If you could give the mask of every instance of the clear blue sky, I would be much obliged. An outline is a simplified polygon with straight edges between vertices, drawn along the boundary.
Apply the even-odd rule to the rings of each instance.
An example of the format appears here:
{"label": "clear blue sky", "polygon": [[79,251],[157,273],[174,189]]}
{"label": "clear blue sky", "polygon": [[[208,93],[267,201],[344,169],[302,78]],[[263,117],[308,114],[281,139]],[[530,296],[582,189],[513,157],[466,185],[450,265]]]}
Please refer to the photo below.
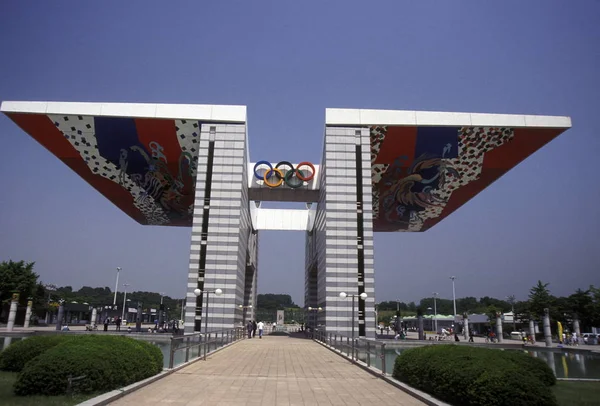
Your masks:
{"label": "clear blue sky", "polygon": [[[431,230],[421,234],[377,234],[375,238],[376,300],[417,300],[436,291],[443,297],[452,297],[450,275],[457,275],[457,296],[526,296],[528,289],[539,279],[549,283],[553,294],[568,295],[577,288],[600,283],[600,186],[597,178],[600,137],[597,129],[600,86],[600,5],[599,1],[411,2],[317,1],[161,2],[155,1],[29,2],[3,1],[0,16],[0,100],[32,100],[247,104],[251,159],[320,162],[325,107],[400,109],[557,115],[571,115],[574,126]],[[0,116],[0,259],[31,260],[44,281],[64,285],[114,286],[114,267],[123,266],[121,282],[129,282],[134,290],[163,291],[174,297],[184,297],[187,276],[190,229],[139,226],[7,119]],[[304,234],[299,232],[262,232],[258,292],[290,293],[298,304],[303,304],[304,268]]]}

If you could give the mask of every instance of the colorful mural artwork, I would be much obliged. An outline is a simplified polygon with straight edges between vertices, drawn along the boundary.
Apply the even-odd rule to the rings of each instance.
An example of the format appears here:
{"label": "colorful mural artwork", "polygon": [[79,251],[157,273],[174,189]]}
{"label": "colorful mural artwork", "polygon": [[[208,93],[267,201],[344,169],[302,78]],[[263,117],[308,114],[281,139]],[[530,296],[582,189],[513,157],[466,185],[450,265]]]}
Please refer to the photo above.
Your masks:
{"label": "colorful mural artwork", "polygon": [[[46,114],[6,112],[13,121],[123,211],[142,225],[192,226],[192,222],[200,135],[203,123],[197,120]],[[465,203],[528,156],[567,129],[544,127],[506,127],[398,126],[370,126],[374,231],[426,231]]]}
{"label": "colorful mural artwork", "polygon": [[192,220],[195,182],[201,123],[193,120],[179,120],[83,116],[71,115],[41,115],[9,113],[10,118],[106,197],[141,224],[155,225],[192,226]]}
{"label": "colorful mural artwork", "polygon": [[374,231],[425,231],[443,219],[528,156],[564,131],[566,129],[540,128],[449,127],[372,126],[370,130],[373,195]]}

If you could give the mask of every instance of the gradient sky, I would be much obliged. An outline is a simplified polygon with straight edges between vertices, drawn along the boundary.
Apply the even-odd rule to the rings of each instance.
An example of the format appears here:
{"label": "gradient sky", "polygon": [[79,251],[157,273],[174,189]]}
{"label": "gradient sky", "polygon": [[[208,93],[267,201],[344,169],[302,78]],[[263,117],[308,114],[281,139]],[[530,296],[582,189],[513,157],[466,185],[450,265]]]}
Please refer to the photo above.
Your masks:
{"label": "gradient sky", "polygon": [[[538,278],[549,283],[552,294],[566,295],[592,284],[600,285],[600,185],[597,177],[600,145],[597,123],[600,112],[600,1],[525,1],[483,2],[333,1],[226,1],[204,2],[113,1],[93,2],[24,2],[4,0],[0,9],[0,100],[26,100],[235,104],[247,104],[251,160],[320,161],[325,107],[426,110],[553,115],[571,115],[574,126],[426,233],[380,233],[375,236],[376,300],[417,300],[436,291],[443,297],[452,298],[450,275],[457,275],[456,296],[504,296],[514,294],[522,300]],[[2,115],[0,121],[0,260],[34,260],[42,281],[62,285],[115,286],[115,266],[122,266],[121,283],[128,282],[133,290],[162,291],[173,297],[185,296],[191,229],[140,226]],[[304,232],[260,232],[259,293],[290,293],[298,305],[303,303],[304,273]]]}

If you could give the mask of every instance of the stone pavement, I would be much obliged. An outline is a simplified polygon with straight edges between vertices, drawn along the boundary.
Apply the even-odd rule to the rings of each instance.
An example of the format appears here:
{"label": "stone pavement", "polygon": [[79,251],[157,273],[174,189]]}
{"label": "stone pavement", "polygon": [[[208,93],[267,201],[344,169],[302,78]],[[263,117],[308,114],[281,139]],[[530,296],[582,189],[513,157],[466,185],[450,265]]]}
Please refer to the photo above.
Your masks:
{"label": "stone pavement", "polygon": [[207,361],[199,361],[116,401],[110,405],[152,405],[156,404],[193,405],[376,405],[423,405],[424,403],[354,365],[347,360],[311,340],[284,336],[266,336],[261,339],[256,338],[244,340],[208,357]]}

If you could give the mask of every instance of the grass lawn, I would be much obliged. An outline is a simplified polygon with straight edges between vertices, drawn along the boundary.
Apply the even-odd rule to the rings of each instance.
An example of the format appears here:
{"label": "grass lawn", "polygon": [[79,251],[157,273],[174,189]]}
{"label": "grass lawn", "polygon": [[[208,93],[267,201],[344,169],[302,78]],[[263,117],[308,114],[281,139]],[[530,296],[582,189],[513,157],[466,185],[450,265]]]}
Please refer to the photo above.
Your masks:
{"label": "grass lawn", "polygon": [[84,401],[97,395],[98,394],[88,394],[84,395],[80,394],[75,394],[72,396],[28,396],[24,397],[14,395],[12,387],[17,377],[17,373],[0,371],[0,403],[4,406],[38,406],[42,405],[55,406],[66,406],[75,405]]}
{"label": "grass lawn", "polygon": [[566,406],[575,405],[578,406],[596,406],[600,405],[600,382],[561,381],[558,381],[553,390],[560,406]]}

